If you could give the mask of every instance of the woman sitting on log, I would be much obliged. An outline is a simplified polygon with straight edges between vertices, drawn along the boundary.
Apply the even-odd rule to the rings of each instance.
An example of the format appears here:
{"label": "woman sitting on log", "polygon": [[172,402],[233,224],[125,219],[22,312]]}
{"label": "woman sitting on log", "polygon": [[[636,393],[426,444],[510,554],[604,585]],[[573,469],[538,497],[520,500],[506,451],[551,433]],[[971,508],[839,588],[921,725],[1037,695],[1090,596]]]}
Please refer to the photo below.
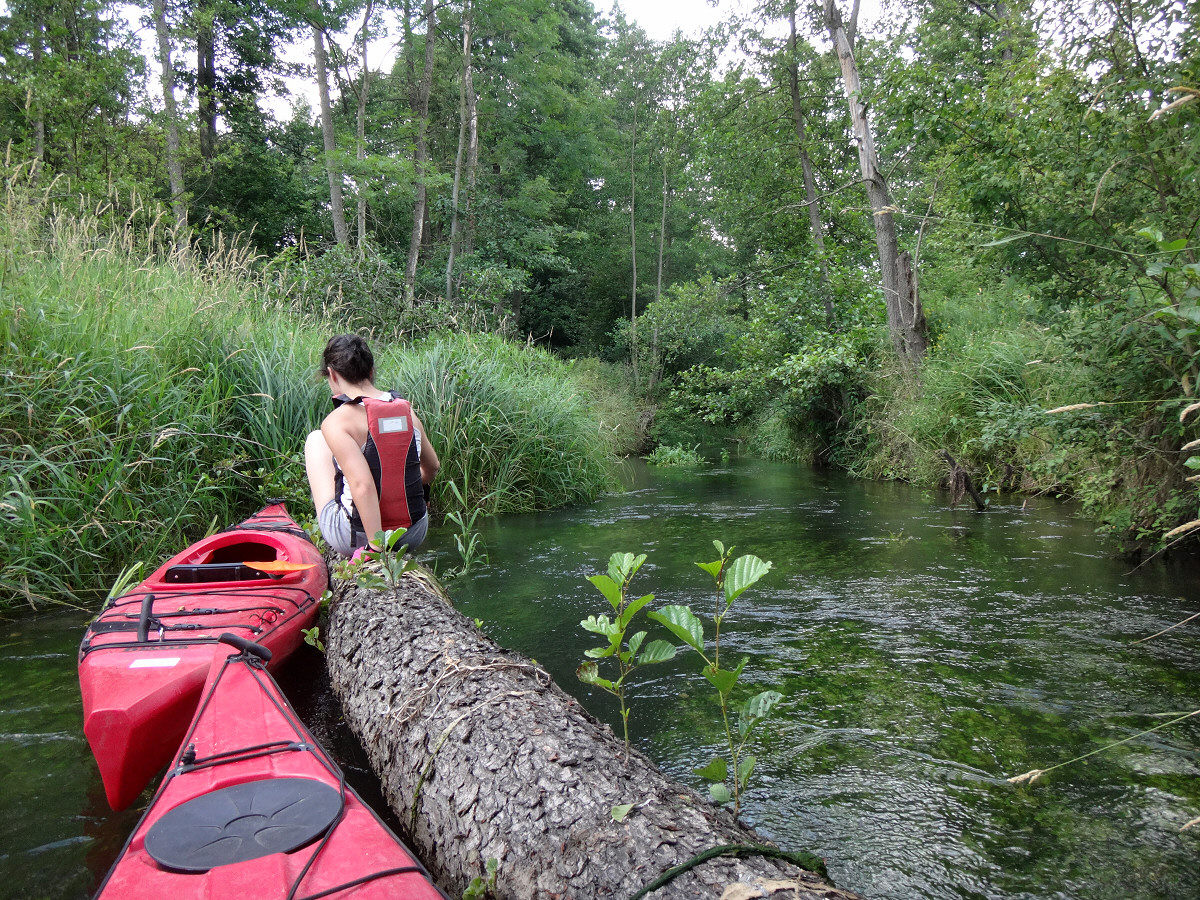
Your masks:
{"label": "woman sitting on log", "polygon": [[377,532],[406,528],[402,542],[412,551],[424,541],[429,526],[425,492],[441,465],[410,402],[395,391],[383,391],[375,386],[374,358],[365,340],[357,335],[345,334],[331,338],[323,351],[320,375],[328,381],[336,408],[323,420],[320,430],[309,433],[305,445],[306,470],[322,536],[337,553],[348,557],[360,548],[379,549],[374,543]]}

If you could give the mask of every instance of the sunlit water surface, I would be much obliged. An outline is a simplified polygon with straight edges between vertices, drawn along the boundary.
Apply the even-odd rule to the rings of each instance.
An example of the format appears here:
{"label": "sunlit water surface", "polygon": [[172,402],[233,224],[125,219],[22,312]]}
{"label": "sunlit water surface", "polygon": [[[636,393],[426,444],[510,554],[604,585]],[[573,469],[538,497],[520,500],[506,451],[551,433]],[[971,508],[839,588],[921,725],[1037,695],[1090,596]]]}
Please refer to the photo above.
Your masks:
{"label": "sunlit water surface", "polygon": [[[649,554],[633,588],[655,594],[654,606],[685,602],[707,618],[716,601],[709,577],[692,563],[714,559],[713,538],[774,563],[771,573],[736,602],[721,635],[723,660],[749,659],[742,680],[745,692],[778,689],[786,698],[754,742],[758,762],[742,812],[745,821],[782,846],[823,855],[835,883],[871,898],[1121,898],[1200,898],[1200,828],[1179,830],[1200,813],[1200,716],[1056,770],[1032,787],[1013,787],[1007,777],[1071,759],[1200,707],[1200,667],[1196,623],[1145,643],[1136,643],[1200,610],[1200,578],[1193,563],[1155,561],[1138,568],[1113,558],[1091,527],[1054,502],[1002,498],[983,514],[906,486],[857,482],[834,473],[737,460],[695,472],[628,467],[630,490],[582,509],[484,523],[483,533],[491,563],[448,585],[457,605],[500,643],[534,657],[597,715],[618,726],[615,704],[576,681],[574,671],[596,639],[579,628],[579,620],[608,608],[586,577],[603,570],[614,550]],[[138,811],[110,812],[82,732],[75,659],[86,615],[63,613],[0,623],[0,897],[88,898],[137,821]],[[719,713],[694,655],[634,673],[632,739],[671,775],[702,789],[693,771],[720,750]],[[306,649],[280,678],[294,703],[368,796],[372,784],[321,680],[317,653]],[[429,545],[443,569],[456,563],[450,524],[434,532]]]}

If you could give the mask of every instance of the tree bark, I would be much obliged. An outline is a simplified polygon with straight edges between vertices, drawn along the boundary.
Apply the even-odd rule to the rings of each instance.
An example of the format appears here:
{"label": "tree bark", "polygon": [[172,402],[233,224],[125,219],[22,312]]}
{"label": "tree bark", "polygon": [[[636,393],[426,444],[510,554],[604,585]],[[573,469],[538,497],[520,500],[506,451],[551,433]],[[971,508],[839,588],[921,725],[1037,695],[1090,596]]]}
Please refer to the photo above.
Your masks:
{"label": "tree bark", "polygon": [[[356,157],[360,164],[364,162],[366,157],[365,126],[367,101],[370,82],[370,71],[368,63],[368,40],[370,19],[373,12],[374,0],[369,0],[364,13],[361,32],[361,57],[362,73],[356,113]],[[365,248],[367,240],[366,217],[366,198],[361,179],[366,176],[360,176],[359,193],[357,203],[357,238],[360,251]]]}
{"label": "tree bark", "polygon": [[435,28],[435,17],[433,0],[425,0],[424,13],[426,27],[424,68],[421,81],[417,88],[416,106],[414,110],[418,128],[414,162],[416,193],[413,212],[413,225],[406,267],[405,288],[406,301],[411,305],[415,300],[415,279],[426,218],[427,190],[426,186],[428,150],[429,103],[432,81],[436,37]]}
{"label": "tree bark", "polygon": [[210,165],[215,155],[216,139],[216,75],[214,14],[210,2],[201,2],[196,9],[196,36],[197,64],[196,77],[199,143],[201,157],[206,165]]}
{"label": "tree bark", "polygon": [[[483,875],[488,859],[498,860],[498,882],[489,895],[499,900],[614,897],[627,898],[665,871],[712,847],[766,843],[687,787],[668,778],[636,749],[625,764],[623,742],[560,689],[538,664],[494,644],[421,579],[407,575],[395,591],[368,591],[346,582],[335,582],[326,646],[332,689],[341,702],[347,724],[364,745],[391,808],[408,828],[409,839],[443,889],[458,897],[472,878]],[[695,866],[650,895],[655,900],[710,898],[853,898],[793,862],[756,855],[738,859],[727,855]],[[637,804],[622,822],[613,821],[613,806]]]}
{"label": "tree bark", "polygon": [[464,5],[463,18],[463,71],[460,89],[460,120],[454,172],[451,205],[451,224],[446,272],[446,299],[453,299],[454,293],[453,273],[459,236],[459,207],[465,148],[468,137],[469,120],[471,114],[468,102],[468,86],[471,81],[472,55],[471,50],[471,35],[472,25],[470,3]]}
{"label": "tree bark", "polygon": [[166,20],[164,0],[154,0],[153,5],[161,71],[161,81],[167,125],[167,141],[166,152],[172,207],[177,239],[182,238],[187,225],[187,213],[184,195],[184,183],[181,156],[181,145],[177,111],[174,92],[174,75],[169,32]]}
{"label": "tree bark", "polygon": [[320,101],[323,142],[331,202],[331,212],[336,243],[343,246],[349,244],[349,231],[345,217],[341,169],[336,156],[336,143],[328,83],[328,70],[323,31],[318,25],[313,25],[315,71]]}
{"label": "tree bark", "polygon": [[636,225],[636,152],[637,130],[637,110],[638,96],[636,90],[634,96],[630,153],[630,175],[631,179],[630,202],[630,213],[631,267],[632,271],[630,332],[631,348],[631,362],[635,388],[639,385],[639,374],[636,319],[637,311],[637,291],[638,283]]}
{"label": "tree bark", "polygon": [[862,175],[872,209],[889,329],[894,349],[906,369],[915,373],[928,346],[926,322],[910,263],[902,259],[892,214],[896,209],[891,199],[886,181],[878,166],[878,158],[861,93],[859,76],[851,45],[834,0],[824,0],[826,22],[841,68]]}
{"label": "tree bark", "polygon": [[812,163],[807,150],[807,136],[799,89],[799,78],[797,52],[796,4],[794,0],[789,8],[789,85],[792,103],[793,125],[797,139],[808,213],[813,240],[818,259],[820,288],[826,315],[827,327],[832,330],[835,325],[835,316],[822,223],[815,186]]}

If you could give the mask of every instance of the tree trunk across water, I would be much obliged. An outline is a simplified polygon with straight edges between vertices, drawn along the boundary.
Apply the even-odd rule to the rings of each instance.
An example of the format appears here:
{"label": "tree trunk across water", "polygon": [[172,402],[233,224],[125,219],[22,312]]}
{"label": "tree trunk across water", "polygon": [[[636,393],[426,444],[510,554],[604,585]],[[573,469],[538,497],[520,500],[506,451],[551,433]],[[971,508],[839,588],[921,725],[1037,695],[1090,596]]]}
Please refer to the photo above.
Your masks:
{"label": "tree trunk across water", "polygon": [[[408,828],[411,842],[450,897],[459,897],[472,878],[483,876],[489,859],[497,860],[497,881],[489,896],[517,900],[629,898],[666,871],[712,848],[729,845],[763,845],[765,841],[691,789],[670,779],[637,750],[625,763],[623,742],[556,685],[544,669],[517,653],[500,649],[425,580],[407,575],[396,590],[371,590],[336,581],[326,644],[332,687],[344,710],[345,721],[364,745],[390,806]],[[725,856],[699,863],[647,896],[653,900],[708,898],[727,900],[854,897],[788,860],[757,855]],[[613,806],[636,804],[622,822],[613,821]]]}

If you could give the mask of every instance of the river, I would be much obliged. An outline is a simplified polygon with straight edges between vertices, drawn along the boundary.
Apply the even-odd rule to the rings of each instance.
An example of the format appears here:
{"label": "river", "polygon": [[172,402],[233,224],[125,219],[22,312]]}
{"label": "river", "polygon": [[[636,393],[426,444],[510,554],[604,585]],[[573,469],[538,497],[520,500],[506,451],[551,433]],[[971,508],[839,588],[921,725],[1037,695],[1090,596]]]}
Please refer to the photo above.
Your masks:
{"label": "river", "polygon": [[[583,508],[481,523],[490,563],[448,583],[456,604],[498,642],[534,657],[596,714],[618,727],[616,704],[578,682],[573,673],[596,639],[579,628],[579,620],[608,609],[586,577],[602,571],[615,550],[649,554],[632,588],[656,597],[650,608],[683,602],[710,621],[715,598],[710,578],[693,563],[715,559],[714,538],[774,563],[771,573],[737,600],[722,630],[723,659],[749,658],[742,679],[745,691],[779,690],[785,698],[752,742],[757,761],[742,811],[744,821],[787,849],[804,849],[824,856],[834,882],[870,898],[1080,898],[1200,898],[1200,827],[1179,831],[1200,813],[1200,716],[1057,769],[1032,786],[1013,786],[1007,777],[1073,759],[1200,707],[1199,620],[1152,641],[1136,643],[1200,610],[1200,573],[1192,560],[1153,561],[1138,567],[1110,556],[1110,547],[1068,506],[1046,498],[995,497],[985,513],[904,485],[861,482],[833,473],[747,459],[693,471],[627,466],[628,491]],[[75,653],[85,616],[71,611],[0,622],[0,897],[88,897],[136,821],[136,812],[109,812],[81,730]],[[693,772],[720,749],[719,713],[694,655],[636,671],[631,680],[631,738],[672,776],[703,789]],[[300,711],[368,793],[371,781],[321,685],[315,651],[307,650],[281,680]],[[449,522],[429,542],[443,569],[455,563]]]}

